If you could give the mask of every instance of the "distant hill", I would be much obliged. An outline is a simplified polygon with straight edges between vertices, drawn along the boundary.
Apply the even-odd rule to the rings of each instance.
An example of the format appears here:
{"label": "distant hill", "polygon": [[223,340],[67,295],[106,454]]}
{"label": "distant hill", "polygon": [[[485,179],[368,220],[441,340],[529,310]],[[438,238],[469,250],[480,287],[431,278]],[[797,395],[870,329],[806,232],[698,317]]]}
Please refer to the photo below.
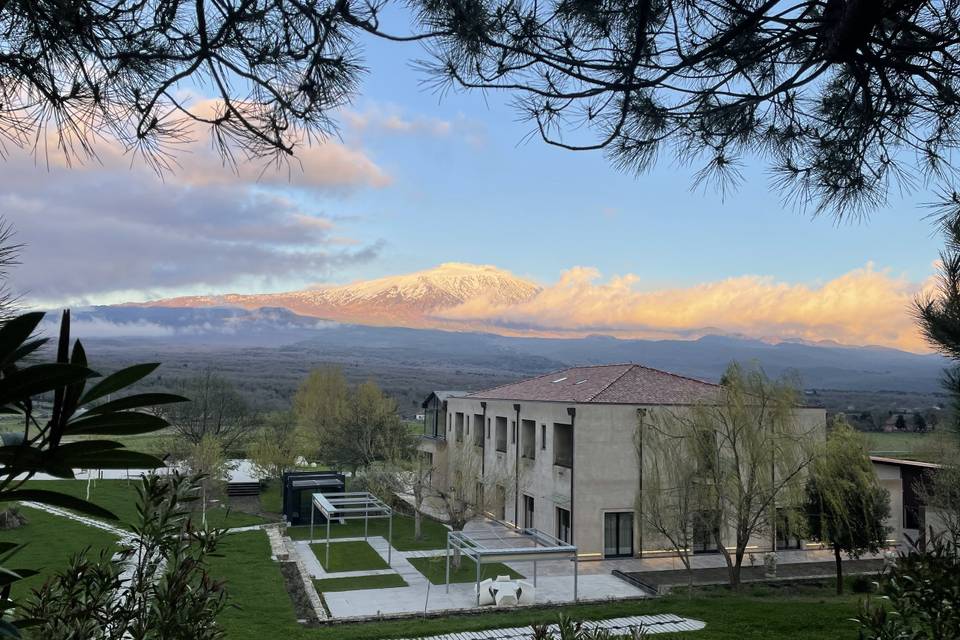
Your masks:
{"label": "distant hill", "polygon": [[773,376],[792,369],[799,373],[805,387],[868,391],[885,390],[939,392],[939,378],[947,362],[937,355],[922,355],[885,348],[785,342],[774,344],[745,338],[709,335],[695,340],[629,340],[603,336],[576,338],[537,338],[501,336],[488,333],[358,325],[306,317],[284,308],[162,307],[111,306],[74,311],[74,334],[110,347],[110,352],[135,351],[161,352],[256,349],[261,354],[276,350],[283,353],[284,362],[311,363],[326,361],[351,363],[375,375],[379,368],[404,367],[430,372],[432,384],[440,384],[454,373],[471,372],[491,380],[539,373],[576,364],[635,362],[707,380],[717,380],[731,360],[759,362]]}

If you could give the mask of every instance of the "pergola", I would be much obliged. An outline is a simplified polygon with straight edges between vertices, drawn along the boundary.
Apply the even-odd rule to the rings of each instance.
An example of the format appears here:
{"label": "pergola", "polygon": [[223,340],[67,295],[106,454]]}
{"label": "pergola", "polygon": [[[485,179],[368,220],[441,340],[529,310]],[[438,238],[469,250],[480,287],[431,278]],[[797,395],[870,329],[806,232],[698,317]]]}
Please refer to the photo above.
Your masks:
{"label": "pergola", "polygon": [[369,519],[388,518],[388,566],[391,562],[392,554],[392,508],[374,495],[367,492],[346,492],[330,494],[314,493],[312,499],[310,534],[310,540],[313,541],[315,513],[318,509],[326,520],[326,565],[329,566],[330,530],[331,519],[346,520],[364,520],[364,540],[368,537]]}
{"label": "pergola", "polygon": [[535,528],[525,528],[512,531],[504,535],[494,531],[467,532],[463,531],[449,531],[447,537],[446,560],[446,591],[449,592],[450,576],[450,560],[451,550],[458,550],[463,555],[472,559],[476,566],[476,589],[477,607],[480,600],[481,567],[483,563],[533,561],[533,583],[537,585],[537,562],[545,560],[572,560],[574,569],[573,579],[574,601],[578,601],[578,586],[577,547]]}

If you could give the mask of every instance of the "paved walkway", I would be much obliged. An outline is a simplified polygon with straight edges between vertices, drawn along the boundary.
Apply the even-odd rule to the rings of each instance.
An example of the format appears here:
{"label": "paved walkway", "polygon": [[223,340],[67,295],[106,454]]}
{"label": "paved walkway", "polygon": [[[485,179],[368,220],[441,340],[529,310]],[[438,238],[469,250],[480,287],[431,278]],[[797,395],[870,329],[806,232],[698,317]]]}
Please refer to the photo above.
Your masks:
{"label": "paved walkway", "polygon": [[[628,634],[635,629],[642,629],[648,634],[688,631],[697,631],[705,628],[705,623],[694,619],[683,618],[670,614],[627,617],[596,621],[585,622],[584,627],[591,629],[603,628],[615,633]],[[531,626],[466,632],[461,632],[423,638],[418,640],[528,640],[531,636]],[[557,625],[550,625],[549,630],[554,634],[558,632]]]}
{"label": "paved walkway", "polygon": [[[317,579],[398,573],[407,583],[406,587],[335,592],[324,593],[324,598],[332,617],[357,617],[453,610],[473,609],[476,605],[473,582],[451,584],[448,591],[446,585],[433,585],[408,560],[416,558],[443,557],[446,550],[404,551],[393,549],[389,570],[379,570],[331,573],[324,570],[316,556],[323,553],[322,544],[312,549],[308,540],[294,541],[294,550],[312,577]],[[570,561],[540,561],[538,565],[536,600],[537,604],[573,602],[573,567]],[[606,572],[601,574],[579,576],[578,598],[588,600],[647,596],[646,592]],[[370,536],[366,541],[387,562],[388,543],[382,536]],[[532,562],[511,563],[510,567],[532,582]],[[562,565],[544,573],[540,571],[540,566]],[[362,540],[361,538],[339,538],[330,543]]]}

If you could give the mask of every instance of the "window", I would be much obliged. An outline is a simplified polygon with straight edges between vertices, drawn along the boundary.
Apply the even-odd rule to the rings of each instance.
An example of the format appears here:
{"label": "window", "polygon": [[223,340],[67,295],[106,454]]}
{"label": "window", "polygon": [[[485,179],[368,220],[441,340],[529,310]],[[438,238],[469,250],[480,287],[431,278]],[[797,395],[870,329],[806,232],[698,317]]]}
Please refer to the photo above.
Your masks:
{"label": "window", "polygon": [[481,481],[477,481],[475,485],[475,497],[476,503],[478,510],[482,511],[485,509],[484,498],[484,486]]}
{"label": "window", "polygon": [[496,417],[496,450],[500,452],[506,452],[507,448],[507,418],[503,417]]}
{"label": "window", "polygon": [[495,511],[496,518],[502,521],[505,520],[506,490],[504,486],[498,484],[496,487],[496,513]]}
{"label": "window", "polygon": [[709,553],[719,551],[714,535],[714,531],[720,524],[717,512],[710,510],[699,511],[694,513],[692,519],[692,535],[693,549],[694,553]]}
{"label": "window", "polygon": [[546,449],[547,438],[546,435],[546,425],[542,423],[541,428],[541,449],[544,450]]}
{"label": "window", "polygon": [[473,420],[474,434],[474,444],[477,446],[483,446],[483,418],[482,414],[474,414]]}
{"label": "window", "polygon": [[571,425],[554,423],[554,464],[563,467],[572,468],[573,464],[573,437]]}
{"label": "window", "polygon": [[455,436],[456,442],[460,443],[463,442],[464,430],[464,414],[461,412],[457,412],[455,415]]}
{"label": "window", "polygon": [[566,543],[570,543],[571,539],[570,520],[570,514],[569,510],[558,507],[556,509],[556,522],[557,526],[556,531],[556,537],[560,540]]}
{"label": "window", "polygon": [[523,528],[534,528],[534,497],[527,495],[523,495]]}
{"label": "window", "polygon": [[521,457],[533,460],[536,456],[536,423],[531,420],[522,420],[521,425]]}
{"label": "window", "polygon": [[633,555],[633,512],[628,512],[604,513],[604,557],[629,557]]}

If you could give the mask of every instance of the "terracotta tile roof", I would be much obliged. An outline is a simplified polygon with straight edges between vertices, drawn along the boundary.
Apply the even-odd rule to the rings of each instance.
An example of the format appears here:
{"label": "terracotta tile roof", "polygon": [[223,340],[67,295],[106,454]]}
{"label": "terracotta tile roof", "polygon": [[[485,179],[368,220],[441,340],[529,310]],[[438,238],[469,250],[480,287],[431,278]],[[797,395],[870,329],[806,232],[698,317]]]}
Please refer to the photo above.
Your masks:
{"label": "terracotta tile roof", "polygon": [[574,403],[588,403],[670,405],[685,405],[710,402],[716,399],[719,387],[714,384],[634,364],[618,364],[570,368],[522,381],[471,394],[466,397],[481,399],[531,401],[552,401]]}

